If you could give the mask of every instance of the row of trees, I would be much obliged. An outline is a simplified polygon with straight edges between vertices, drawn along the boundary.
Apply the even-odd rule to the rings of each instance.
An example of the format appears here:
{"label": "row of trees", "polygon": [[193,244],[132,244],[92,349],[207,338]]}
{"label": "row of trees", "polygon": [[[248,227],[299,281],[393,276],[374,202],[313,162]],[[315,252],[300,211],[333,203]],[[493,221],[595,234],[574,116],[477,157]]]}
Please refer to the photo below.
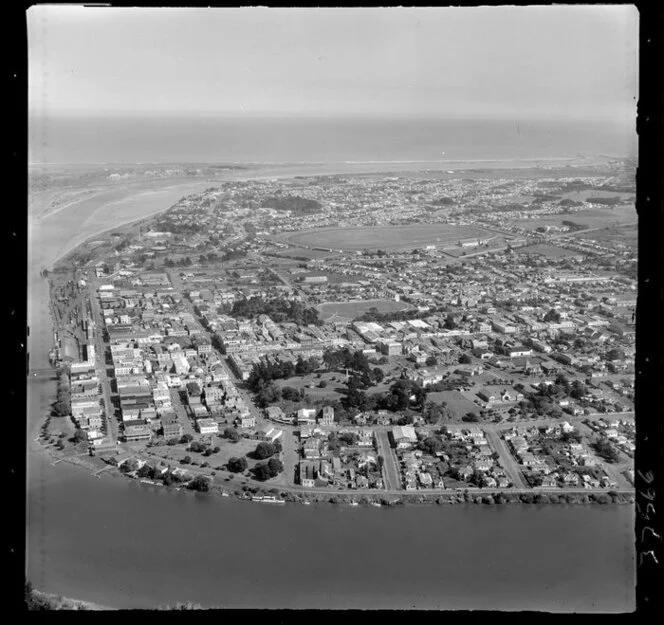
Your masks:
{"label": "row of trees", "polygon": [[57,391],[56,400],[53,406],[53,412],[55,416],[67,416],[71,414],[71,398],[70,383],[68,373],[63,367],[58,370]]}
{"label": "row of trees", "polygon": [[309,374],[319,368],[321,364],[319,359],[312,357],[305,359],[300,356],[295,364],[286,360],[277,362],[273,362],[263,359],[259,362],[254,364],[247,382],[248,388],[255,392],[266,386],[270,381],[278,379],[286,379],[298,375],[304,376]]}
{"label": "row of trees", "polygon": [[370,395],[361,390],[358,376],[353,376],[349,379],[347,393],[342,402],[343,406],[350,411],[356,410],[361,412],[375,410],[386,410],[392,412],[406,412],[403,423],[413,423],[415,414],[420,413],[427,423],[437,423],[441,420],[452,418],[453,414],[445,402],[439,403],[426,400],[429,387],[423,387],[413,380],[402,379],[395,381],[389,388],[387,392]]}
{"label": "row of trees", "polygon": [[256,296],[244,300],[240,300],[235,302],[229,314],[234,317],[255,318],[263,314],[270,316],[271,319],[277,323],[288,322],[293,322],[299,325],[321,325],[323,324],[318,315],[318,311],[312,307],[305,307],[301,302],[288,300],[281,297],[269,300]]}
{"label": "row of trees", "polygon": [[[283,463],[276,458],[272,457],[266,462],[260,462],[255,465],[252,471],[256,479],[263,481],[275,477],[283,471]],[[245,457],[231,457],[227,464],[229,471],[236,473],[242,473],[248,469],[248,463]]]}
{"label": "row of trees", "polygon": [[281,211],[290,211],[295,215],[307,215],[319,213],[322,207],[318,201],[297,196],[291,195],[269,197],[262,201],[262,207],[270,208]]}

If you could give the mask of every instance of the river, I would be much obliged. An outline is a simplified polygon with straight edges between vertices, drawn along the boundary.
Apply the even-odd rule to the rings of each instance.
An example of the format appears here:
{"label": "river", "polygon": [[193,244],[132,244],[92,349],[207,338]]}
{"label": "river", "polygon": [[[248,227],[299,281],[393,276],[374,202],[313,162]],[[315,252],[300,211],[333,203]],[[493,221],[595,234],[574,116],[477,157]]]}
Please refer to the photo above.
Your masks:
{"label": "river", "polygon": [[[33,379],[28,388],[27,575],[38,589],[115,608],[139,608],[190,600],[207,607],[487,609],[620,612],[634,609],[633,512],[631,506],[483,506],[475,505],[410,507],[389,509],[260,504],[141,485],[108,475],[98,478],[63,462],[53,467],[34,440],[54,389],[53,381]],[[45,284],[37,272],[79,241],[102,230],[156,211],[155,201],[171,201],[166,193],[146,202],[123,200],[124,210],[105,211],[103,204],[90,198],[32,225],[29,258],[29,308],[31,367],[44,362],[52,341]],[[171,188],[175,202],[184,193]]]}

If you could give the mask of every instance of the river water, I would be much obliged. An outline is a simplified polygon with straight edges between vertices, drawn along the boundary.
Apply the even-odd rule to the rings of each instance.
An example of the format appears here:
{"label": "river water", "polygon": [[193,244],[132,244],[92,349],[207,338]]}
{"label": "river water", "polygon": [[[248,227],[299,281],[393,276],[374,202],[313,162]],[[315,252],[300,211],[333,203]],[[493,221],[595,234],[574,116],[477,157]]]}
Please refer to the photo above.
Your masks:
{"label": "river water", "polygon": [[[260,504],[141,485],[108,475],[98,478],[63,462],[53,467],[33,440],[54,389],[53,382],[34,379],[28,386],[27,576],[41,590],[117,608],[138,608],[190,600],[207,607],[488,609],[621,612],[634,609],[633,512],[631,506],[427,506],[390,509]],[[52,334],[48,323],[47,292],[37,271],[82,237],[155,211],[155,204],[136,201],[130,211],[109,216],[102,205],[86,201],[85,215],[96,215],[95,220],[82,220],[81,205],[59,211],[58,220],[31,225],[29,307],[31,366],[44,362]],[[61,224],[80,223],[75,232]]]}

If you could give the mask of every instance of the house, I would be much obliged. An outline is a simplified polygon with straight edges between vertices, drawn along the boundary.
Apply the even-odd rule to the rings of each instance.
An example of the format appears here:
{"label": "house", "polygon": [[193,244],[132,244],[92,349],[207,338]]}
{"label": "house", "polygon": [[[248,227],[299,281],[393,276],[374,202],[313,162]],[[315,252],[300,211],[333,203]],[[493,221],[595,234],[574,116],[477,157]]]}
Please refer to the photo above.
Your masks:
{"label": "house", "polygon": [[430,473],[426,472],[418,472],[418,479],[423,488],[433,488],[433,479]]}
{"label": "house", "polygon": [[475,470],[484,472],[486,471],[490,471],[493,466],[493,462],[489,460],[477,460],[474,464],[474,466]]}
{"label": "house", "polygon": [[297,425],[306,424],[314,424],[315,420],[316,410],[314,409],[302,408],[297,411]]}
{"label": "house", "polygon": [[183,428],[181,424],[176,420],[162,420],[162,429],[164,438],[170,439],[173,438],[180,438],[183,433]]}
{"label": "house", "polygon": [[320,458],[320,444],[318,440],[314,438],[309,438],[311,439],[307,439],[303,445],[303,453],[305,458],[310,459],[316,459]]}
{"label": "house", "polygon": [[152,436],[152,432],[149,426],[142,420],[138,420],[134,421],[128,421],[124,423],[124,436],[126,442],[133,442],[146,440],[150,440]]}
{"label": "house", "polygon": [[411,426],[408,425],[404,426],[394,426],[391,431],[391,436],[394,444],[397,449],[405,449],[410,447],[417,442],[417,437],[414,428]]}
{"label": "house", "polygon": [[218,434],[219,430],[218,423],[214,419],[208,418],[197,419],[196,424],[198,429],[201,434]]}
{"label": "house", "polygon": [[122,464],[134,456],[127,452],[119,452],[103,459],[108,463],[119,468]]}
{"label": "house", "polygon": [[367,417],[365,413],[359,413],[353,417],[353,423],[356,425],[362,426],[367,424]]}
{"label": "house", "polygon": [[315,486],[316,480],[318,476],[318,472],[315,464],[310,462],[301,461],[299,464],[299,476],[300,484],[304,487],[312,488]]}
{"label": "house", "polygon": [[366,430],[363,429],[358,432],[358,440],[357,445],[360,447],[373,447],[374,433],[372,429]]}
{"label": "house", "polygon": [[330,406],[324,406],[321,411],[318,418],[318,424],[324,426],[332,426],[334,423],[334,408]]}
{"label": "house", "polygon": [[272,443],[283,435],[283,430],[278,430],[274,427],[270,425],[267,425],[260,430],[257,437],[261,440],[266,441]]}
{"label": "house", "polygon": [[239,425],[242,429],[253,428],[256,424],[256,420],[254,416],[249,413],[242,413],[238,418]]}
{"label": "house", "polygon": [[457,471],[458,478],[461,480],[466,481],[473,475],[473,471],[472,467],[467,465],[460,467]]}
{"label": "house", "polygon": [[285,414],[281,408],[277,406],[270,406],[265,409],[265,411],[267,418],[275,421],[284,422],[292,422],[292,419],[287,418]]}
{"label": "house", "polygon": [[574,473],[568,472],[563,475],[563,482],[567,485],[578,485],[579,480],[578,475]]}
{"label": "house", "polygon": [[204,389],[205,402],[208,406],[221,402],[224,398],[225,394],[224,390],[220,387],[209,387]]}

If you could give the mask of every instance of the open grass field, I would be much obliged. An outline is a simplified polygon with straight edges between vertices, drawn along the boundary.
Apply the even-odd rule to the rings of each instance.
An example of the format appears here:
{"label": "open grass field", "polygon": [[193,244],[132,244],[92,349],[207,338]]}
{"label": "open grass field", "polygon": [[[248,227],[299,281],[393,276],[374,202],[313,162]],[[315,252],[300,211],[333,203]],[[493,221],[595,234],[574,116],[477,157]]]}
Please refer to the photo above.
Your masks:
{"label": "open grass field", "polygon": [[454,412],[457,419],[459,419],[467,413],[472,412],[479,414],[479,408],[471,401],[465,397],[458,391],[442,391],[428,394],[428,400],[433,401],[437,403],[446,402],[448,407]]}
{"label": "open grass field", "polygon": [[315,259],[324,258],[330,255],[332,253],[326,251],[294,247],[287,250],[277,252],[277,255],[284,258],[300,258]]}
{"label": "open grass field", "polygon": [[612,225],[628,223],[636,220],[636,213],[633,208],[599,209],[594,209],[582,210],[565,214],[549,215],[544,215],[537,219],[524,219],[514,220],[511,225],[533,229],[543,226],[560,226],[564,220],[573,222],[577,224],[591,228],[607,225]]}
{"label": "open grass field", "polygon": [[375,307],[380,312],[390,312],[410,309],[414,308],[409,304],[404,302],[391,300],[380,299],[378,300],[367,300],[347,302],[328,302],[317,306],[321,318],[325,321],[340,321],[343,319],[354,319]]}
{"label": "open grass field", "polygon": [[619,227],[609,227],[601,229],[585,234],[582,232],[572,235],[578,238],[585,239],[592,239],[601,243],[621,243],[630,247],[636,247],[638,238],[637,233],[637,226],[635,224]]}
{"label": "open grass field", "polygon": [[446,224],[421,224],[405,226],[388,226],[345,228],[330,228],[309,230],[285,234],[283,240],[293,243],[336,250],[354,251],[366,249],[403,249],[419,247],[427,245],[450,245],[460,240],[489,237],[490,233],[481,228],[468,226],[457,226]]}
{"label": "open grass field", "polygon": [[551,258],[561,258],[578,255],[579,253],[555,246],[546,244],[537,244],[517,249],[519,253],[533,254],[537,254]]}

